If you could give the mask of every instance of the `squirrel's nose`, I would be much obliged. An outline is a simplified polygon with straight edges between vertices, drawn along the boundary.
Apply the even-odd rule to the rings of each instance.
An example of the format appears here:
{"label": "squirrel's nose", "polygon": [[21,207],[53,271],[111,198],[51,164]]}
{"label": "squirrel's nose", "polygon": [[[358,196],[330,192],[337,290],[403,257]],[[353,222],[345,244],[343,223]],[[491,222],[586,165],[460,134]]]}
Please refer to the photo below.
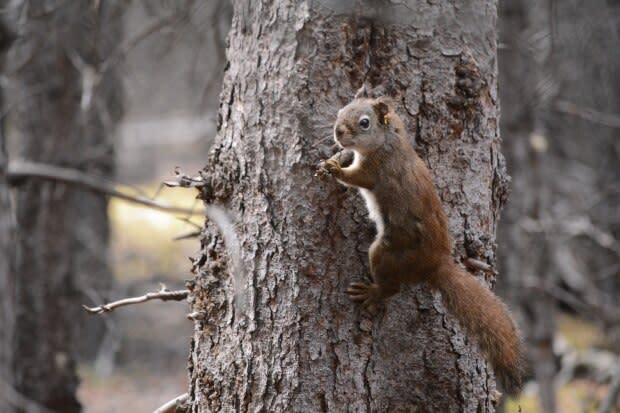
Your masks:
{"label": "squirrel's nose", "polygon": [[346,130],[346,128],[342,126],[338,126],[335,130],[336,137],[339,139],[345,134]]}

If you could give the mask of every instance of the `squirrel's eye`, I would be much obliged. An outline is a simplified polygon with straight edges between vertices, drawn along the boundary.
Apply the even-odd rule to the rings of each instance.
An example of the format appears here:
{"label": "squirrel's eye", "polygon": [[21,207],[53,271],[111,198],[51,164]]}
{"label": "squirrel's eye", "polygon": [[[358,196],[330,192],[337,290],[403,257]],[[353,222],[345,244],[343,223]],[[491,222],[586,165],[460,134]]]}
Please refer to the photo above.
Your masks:
{"label": "squirrel's eye", "polygon": [[364,115],[359,120],[359,125],[361,128],[366,130],[369,129],[370,125],[370,120],[368,116]]}

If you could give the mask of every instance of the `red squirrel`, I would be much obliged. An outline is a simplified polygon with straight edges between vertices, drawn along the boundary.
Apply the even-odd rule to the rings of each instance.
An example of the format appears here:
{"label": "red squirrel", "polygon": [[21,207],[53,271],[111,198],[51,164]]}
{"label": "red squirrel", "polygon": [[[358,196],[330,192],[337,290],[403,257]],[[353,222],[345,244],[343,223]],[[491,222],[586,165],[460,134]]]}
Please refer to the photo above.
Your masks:
{"label": "red squirrel", "polygon": [[334,138],[339,147],[354,151],[354,161],[349,167],[341,167],[336,156],[319,164],[317,174],[323,176],[330,175],[345,185],[358,188],[366,203],[369,215],[376,225],[377,235],[369,250],[370,271],[373,283],[352,282],[346,291],[349,297],[367,309],[374,307],[383,300],[399,292],[402,283],[415,285],[424,282],[441,293],[444,304],[470,335],[476,338],[479,346],[489,359],[504,391],[514,395],[521,386],[523,363],[523,343],[518,329],[505,304],[480,281],[456,264],[452,256],[452,249],[447,220],[429,171],[408,140],[403,122],[396,113],[390,99],[385,97],[373,98],[357,98],[340,110],[334,128]]}

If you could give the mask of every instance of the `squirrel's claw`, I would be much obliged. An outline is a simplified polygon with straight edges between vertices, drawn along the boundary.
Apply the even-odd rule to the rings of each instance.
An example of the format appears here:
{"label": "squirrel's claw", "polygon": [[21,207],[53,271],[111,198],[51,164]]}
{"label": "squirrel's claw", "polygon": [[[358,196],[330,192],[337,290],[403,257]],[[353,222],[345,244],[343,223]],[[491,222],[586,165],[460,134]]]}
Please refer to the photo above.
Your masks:
{"label": "squirrel's claw", "polygon": [[370,298],[369,298],[363,302],[361,306],[366,311],[371,315],[372,315],[376,312],[377,308],[377,306],[375,302]]}
{"label": "squirrel's claw", "polygon": [[350,299],[355,302],[361,302],[362,308],[369,310],[376,306],[376,291],[377,287],[376,284],[372,284],[360,282],[354,282],[349,285],[346,291]]}
{"label": "squirrel's claw", "polygon": [[330,159],[322,161],[318,164],[317,169],[315,175],[321,178],[324,178],[328,176],[334,176],[338,177],[341,169],[340,165],[335,159],[331,158]]}
{"label": "squirrel's claw", "polygon": [[332,175],[331,170],[326,167],[326,165],[325,161],[321,161],[317,166],[314,176],[319,178],[324,179],[327,177]]}

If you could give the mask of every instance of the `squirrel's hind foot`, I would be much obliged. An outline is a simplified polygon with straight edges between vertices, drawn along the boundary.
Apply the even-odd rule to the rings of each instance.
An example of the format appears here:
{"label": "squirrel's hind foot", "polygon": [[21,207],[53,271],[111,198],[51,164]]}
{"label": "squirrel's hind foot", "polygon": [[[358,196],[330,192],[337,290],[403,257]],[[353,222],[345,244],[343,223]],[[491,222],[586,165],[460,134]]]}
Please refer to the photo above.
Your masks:
{"label": "squirrel's hind foot", "polygon": [[377,284],[374,283],[352,282],[346,291],[352,301],[361,303],[362,308],[372,312],[376,307],[379,301],[379,289]]}

